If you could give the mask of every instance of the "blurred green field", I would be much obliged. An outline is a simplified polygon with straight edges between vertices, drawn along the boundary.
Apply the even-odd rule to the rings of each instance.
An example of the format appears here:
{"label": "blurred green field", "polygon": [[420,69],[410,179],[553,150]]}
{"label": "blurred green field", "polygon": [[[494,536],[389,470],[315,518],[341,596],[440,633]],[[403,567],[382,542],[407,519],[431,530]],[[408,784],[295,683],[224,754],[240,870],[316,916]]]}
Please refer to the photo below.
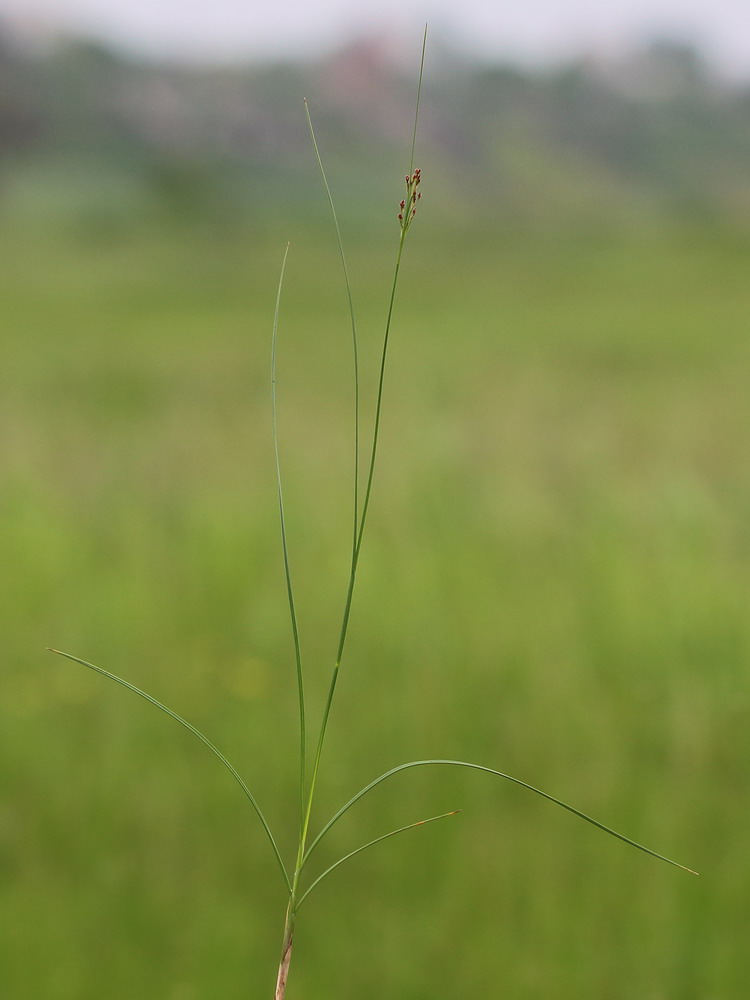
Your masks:
{"label": "blurred green field", "polygon": [[[326,753],[317,820],[321,822],[364,783],[403,760],[439,755],[474,760],[516,774],[703,873],[699,880],[637,853],[523,791],[485,776],[424,769],[398,776],[346,816],[319,853],[318,866],[392,827],[461,806],[464,814],[369,851],[332,876],[301,912],[288,998],[427,1000],[462,996],[628,1000],[738,1000],[747,997],[750,865],[747,845],[749,587],[750,235],[690,230],[613,234],[446,231],[423,214],[410,237],[394,331],[381,456],[348,649]],[[269,403],[270,327],[283,241],[293,238],[280,332],[279,399],[290,536],[314,719],[327,686],[347,574],[351,460],[351,360],[345,300],[331,231],[267,222],[258,230],[158,222],[46,227],[43,218],[12,217],[3,226],[0,535],[2,649],[0,753],[1,993],[10,1000],[235,1000],[271,997],[283,921],[284,889],[259,826],[227,774],[179,727],[114,685],[43,651],[47,644],[71,651],[141,685],[206,731],[244,774],[291,855],[296,821],[294,671],[278,538]],[[397,233],[390,219],[362,234],[351,210],[345,218],[370,401]]]}

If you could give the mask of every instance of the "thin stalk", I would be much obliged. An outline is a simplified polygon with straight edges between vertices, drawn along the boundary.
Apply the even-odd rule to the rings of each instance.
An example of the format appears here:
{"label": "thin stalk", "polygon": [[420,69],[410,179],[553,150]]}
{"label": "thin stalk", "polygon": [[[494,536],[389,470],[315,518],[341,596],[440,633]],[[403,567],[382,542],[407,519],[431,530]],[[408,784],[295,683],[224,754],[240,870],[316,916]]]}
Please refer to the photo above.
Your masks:
{"label": "thin stalk", "polygon": [[310,796],[301,827],[294,873],[292,878],[285,920],[282,942],[282,948],[275,995],[275,1000],[284,1000],[290,965],[297,909],[299,905],[299,885],[303,867],[303,861],[306,839],[309,826],[311,797]]}
{"label": "thin stalk", "polygon": [[[347,636],[359,560],[372,490],[379,441],[386,366],[394,306],[405,240],[409,224],[401,227],[387,314],[381,355],[373,432],[365,493],[358,529],[355,533],[349,581],[344,606],[336,656],[319,732],[319,736],[313,764],[301,845],[303,853],[298,861],[301,866],[304,854],[321,758],[329,719],[336,689]],[[423,76],[427,31],[425,27],[421,57],[410,162],[410,177],[413,173],[413,164],[419,113],[419,106]]]}
{"label": "thin stalk", "polygon": [[[355,554],[355,569],[360,553],[372,488],[379,440],[385,375],[393,311],[406,233],[405,229],[401,231],[388,309],[380,366],[374,428],[369,467],[359,532]],[[351,599],[348,599],[339,650],[339,655],[342,651],[346,636]]]}
{"label": "thin stalk", "polygon": [[272,429],[275,458],[277,490],[284,569],[295,656],[299,711],[300,749],[300,766],[299,787],[300,809],[300,832],[303,828],[305,812],[306,758],[306,728],[304,686],[301,648],[289,560],[279,450],[276,392],[276,361],[280,304],[285,270],[289,249],[288,243],[282,262],[275,307],[272,337],[271,386],[272,403]]}
{"label": "thin stalk", "polygon": [[301,898],[298,899],[299,882],[305,859],[305,853],[321,758],[330,714],[338,679],[346,641],[365,523],[371,495],[380,429],[385,370],[392,318],[405,237],[405,230],[401,230],[387,316],[381,359],[373,436],[365,496],[359,523],[355,528],[350,573],[335,661],[321,723],[311,774],[306,805],[303,810],[301,830],[284,931],[282,953],[277,982],[275,1000],[283,1000],[284,996],[293,940],[294,921]]}
{"label": "thin stalk", "polygon": [[209,749],[232,775],[250,802],[258,817],[268,838],[290,894],[292,886],[276,842],[263,813],[255,798],[238,772],[228,760],[206,736],[190,723],[146,692],[120,677],[102,668],[71,654],[49,647],[48,650],[80,664],[119,684],[142,698],[176,721],[189,731]]}
{"label": "thin stalk", "polygon": [[323,714],[313,764],[305,818],[303,824],[302,848],[304,853],[319,769],[329,718],[337,684],[347,636],[356,579],[357,570],[371,494],[376,461],[381,419],[385,371],[393,310],[406,231],[402,230],[400,238],[388,310],[380,368],[373,439],[365,494],[356,544],[354,548],[349,581],[342,620],[336,657]]}
{"label": "thin stalk", "polygon": [[284,1000],[288,978],[292,951],[295,920],[295,912],[292,900],[290,899],[287,909],[282,945],[281,955],[275,991],[274,1000]]}
{"label": "thin stalk", "polygon": [[[388,309],[380,368],[373,434],[365,495],[360,513],[359,473],[360,457],[360,396],[357,330],[347,264],[335,207],[319,152],[306,100],[305,108],[316,157],[323,179],[335,226],[346,287],[352,333],[355,390],[354,499],[351,565],[335,662],[323,714],[307,792],[307,801],[302,810],[301,827],[294,873],[292,879],[283,935],[282,952],[277,980],[275,1000],[284,1000],[292,948],[296,913],[301,901],[309,893],[311,886],[301,898],[299,892],[300,877],[304,866],[310,822],[325,737],[346,641],[366,518],[372,489],[379,437],[386,361],[395,298],[405,237],[408,227],[402,225]],[[411,151],[410,174],[412,174],[426,46],[426,26],[420,65],[418,91]],[[396,835],[399,830],[385,836]],[[299,672],[301,691],[301,668]]]}

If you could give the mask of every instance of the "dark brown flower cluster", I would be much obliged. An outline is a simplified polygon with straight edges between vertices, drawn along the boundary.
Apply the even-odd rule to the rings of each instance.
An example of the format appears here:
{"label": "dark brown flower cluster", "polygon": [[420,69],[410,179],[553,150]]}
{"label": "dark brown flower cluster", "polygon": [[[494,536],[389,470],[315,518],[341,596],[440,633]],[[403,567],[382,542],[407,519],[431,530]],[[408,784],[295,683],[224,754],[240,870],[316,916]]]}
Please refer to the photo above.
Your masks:
{"label": "dark brown flower cluster", "polygon": [[417,203],[421,198],[421,192],[417,190],[421,181],[421,170],[417,167],[411,176],[407,174],[405,178],[407,191],[406,198],[400,202],[398,218],[402,231],[406,232],[415,216]]}

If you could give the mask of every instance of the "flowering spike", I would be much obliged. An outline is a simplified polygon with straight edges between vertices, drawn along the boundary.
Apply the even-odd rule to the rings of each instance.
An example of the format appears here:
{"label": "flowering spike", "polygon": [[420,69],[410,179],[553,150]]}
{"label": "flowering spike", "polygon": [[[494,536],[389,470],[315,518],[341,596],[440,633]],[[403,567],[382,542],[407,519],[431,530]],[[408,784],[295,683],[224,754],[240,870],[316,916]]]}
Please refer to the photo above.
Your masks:
{"label": "flowering spike", "polygon": [[[406,176],[407,197],[399,203],[400,211],[398,218],[402,230],[405,235],[416,213],[416,205],[421,196],[421,191],[416,191],[421,182],[421,169],[415,168],[412,174]],[[408,204],[409,211],[405,213],[405,209]]]}

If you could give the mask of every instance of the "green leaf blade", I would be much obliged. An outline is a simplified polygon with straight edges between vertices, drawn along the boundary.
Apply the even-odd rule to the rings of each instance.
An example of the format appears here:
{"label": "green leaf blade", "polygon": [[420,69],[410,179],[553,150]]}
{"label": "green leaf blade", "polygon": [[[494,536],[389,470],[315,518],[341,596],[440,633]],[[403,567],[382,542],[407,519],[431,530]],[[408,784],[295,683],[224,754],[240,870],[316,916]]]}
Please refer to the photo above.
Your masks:
{"label": "green leaf blade", "polygon": [[310,845],[305,856],[305,862],[314,849],[332,827],[356,802],[382,782],[396,774],[414,767],[429,766],[456,766],[480,771],[500,777],[524,788],[562,808],[613,837],[648,855],[694,875],[699,873],[625,836],[564,801],[522,780],[501,771],[471,762],[446,759],[428,759],[404,763],[391,769],[363,788],[344,805],[327,823]]}
{"label": "green leaf blade", "polygon": [[370,841],[339,859],[314,880],[299,900],[297,908],[301,905],[304,900],[317,885],[333,871],[346,861],[350,859],[381,842],[404,832],[459,814],[462,810],[455,810],[412,823],[391,831]]}
{"label": "green leaf blade", "polygon": [[300,771],[299,782],[300,814],[300,829],[304,827],[306,774],[307,767],[306,760],[307,737],[306,732],[306,712],[301,644],[289,555],[281,467],[278,428],[276,383],[278,331],[280,309],[286,265],[289,252],[289,244],[287,244],[283,258],[280,273],[276,299],[272,332],[271,372],[272,433],[275,463],[277,492],[284,573],[294,650],[298,701],[300,751],[299,756]]}
{"label": "green leaf blade", "polygon": [[180,724],[201,741],[232,775],[251,804],[259,819],[270,842],[288,889],[291,891],[291,883],[276,842],[269,825],[256,799],[239,773],[218,748],[198,729],[182,717],[152,696],[128,681],[92,663],[67,652],[48,647],[49,651],[81,665],[113,681],[142,698]]}

